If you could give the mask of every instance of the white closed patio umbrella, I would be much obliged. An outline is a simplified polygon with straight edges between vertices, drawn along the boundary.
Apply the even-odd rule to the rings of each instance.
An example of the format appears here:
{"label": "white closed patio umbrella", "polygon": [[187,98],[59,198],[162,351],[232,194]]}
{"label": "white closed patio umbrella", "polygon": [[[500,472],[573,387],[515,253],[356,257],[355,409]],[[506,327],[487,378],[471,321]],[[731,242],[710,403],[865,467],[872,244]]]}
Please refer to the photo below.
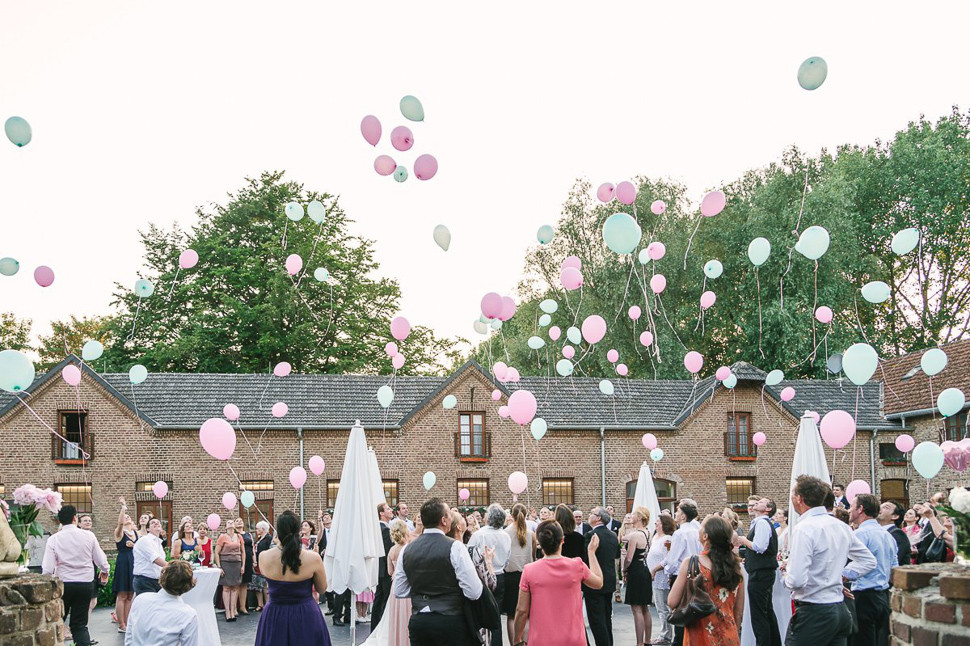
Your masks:
{"label": "white closed patio umbrella", "polygon": [[[356,595],[369,588],[374,590],[377,585],[377,570],[378,560],[385,555],[377,512],[377,505],[384,501],[383,487],[374,454],[368,450],[364,431],[358,420],[350,434],[342,471],[339,491],[334,511],[331,534],[324,561],[329,590],[339,594],[349,589]],[[351,599],[351,642],[356,645],[356,601]]]}
{"label": "white closed patio umbrella", "polygon": [[[824,452],[823,444],[813,416],[806,410],[801,419],[794,453],[789,492],[793,488],[797,477],[801,475],[807,475],[816,477],[826,482],[830,482],[830,476]],[[789,498],[789,528],[793,527],[797,522],[799,516]]]}
{"label": "white closed patio umbrella", "polygon": [[[652,476],[648,463],[644,461],[641,466],[637,482],[633,503],[634,508],[638,506],[642,506],[648,509],[650,513],[650,521],[651,525],[660,515],[660,506]],[[647,528],[649,534],[651,528]]]}

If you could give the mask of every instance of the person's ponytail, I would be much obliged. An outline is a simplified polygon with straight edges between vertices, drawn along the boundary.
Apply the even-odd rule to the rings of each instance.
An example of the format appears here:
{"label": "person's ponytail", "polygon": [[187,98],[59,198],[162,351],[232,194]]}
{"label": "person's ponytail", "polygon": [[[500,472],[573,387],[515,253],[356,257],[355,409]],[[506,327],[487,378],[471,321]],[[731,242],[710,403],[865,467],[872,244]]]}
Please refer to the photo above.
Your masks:
{"label": "person's ponytail", "polygon": [[277,518],[276,529],[280,545],[281,555],[282,572],[285,576],[288,566],[295,575],[299,573],[301,562],[302,543],[299,538],[300,521],[291,511],[285,511]]}

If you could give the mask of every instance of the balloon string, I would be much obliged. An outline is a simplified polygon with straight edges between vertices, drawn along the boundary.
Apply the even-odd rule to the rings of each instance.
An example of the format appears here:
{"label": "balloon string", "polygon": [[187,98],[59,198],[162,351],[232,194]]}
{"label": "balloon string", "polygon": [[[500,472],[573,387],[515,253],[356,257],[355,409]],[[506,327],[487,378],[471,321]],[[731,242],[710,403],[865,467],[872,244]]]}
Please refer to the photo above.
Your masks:
{"label": "balloon string", "polygon": [[763,351],[762,343],[763,335],[763,323],[762,308],[760,288],[760,281],[759,270],[756,265],[754,271],[756,279],[759,322],[759,342],[758,346],[760,355],[761,355],[762,359],[767,359]]}
{"label": "balloon string", "polygon": [[499,334],[501,337],[504,353],[506,357],[507,362],[511,362],[510,356],[508,351],[506,342],[504,336],[504,331],[501,329],[499,329]]}
{"label": "balloon string", "polygon": [[673,333],[675,337],[685,350],[688,349],[687,347],[681,339],[674,328],[670,322],[668,317],[659,294],[656,295],[656,300],[659,305],[659,308],[665,320]]}
{"label": "balloon string", "polygon": [[[699,311],[697,321],[695,325],[694,331],[697,332],[698,328],[702,326],[704,310],[703,305],[699,305]],[[706,289],[706,281],[707,277],[705,273],[702,283],[702,296]],[[703,335],[703,328],[702,333]]]}
{"label": "balloon string", "polygon": [[299,286],[309,267],[310,262],[314,255],[319,241],[319,237],[322,232],[323,225],[323,221],[321,221],[320,226],[317,233],[314,237],[314,244],[310,254],[307,259],[306,263],[304,264],[303,269],[297,281],[297,286]]}
{"label": "balloon string", "polygon": [[574,315],[573,326],[575,326],[578,320],[578,316],[580,315],[584,294],[583,286],[581,283],[580,288],[580,298]]}
{"label": "balloon string", "polygon": [[810,358],[813,366],[818,346],[816,342],[816,319],[814,314],[817,308],[818,294],[818,269],[819,265],[818,260],[814,260],[814,297],[812,310],[810,314],[811,318],[813,338],[813,344],[814,348],[810,354]]}
{"label": "balloon string", "polygon": [[858,299],[855,294],[853,297],[857,324],[860,332],[863,338],[868,345],[870,343],[867,337],[860,318],[858,307]]}
{"label": "balloon string", "polygon": [[[856,461],[856,456],[858,433],[853,435],[853,444],[852,463],[850,475],[850,481],[854,480]],[[859,401],[862,390],[862,386],[857,386],[857,394],[854,415],[854,419],[858,420]]]}
{"label": "balloon string", "polygon": [[687,259],[692,243],[694,237],[699,229],[699,226],[704,216],[702,214],[698,216],[697,224],[694,230],[688,239],[688,243],[685,252],[683,264],[683,269],[686,270],[687,268]]}
{"label": "balloon string", "polygon": [[[246,490],[241,480],[233,469],[228,459],[225,462],[229,470],[235,478],[239,486],[240,490]],[[263,514],[258,505],[254,503],[254,506],[262,519],[267,522],[273,531],[274,535],[276,532],[275,527],[272,521]],[[242,505],[240,501],[240,509],[241,511]]]}
{"label": "balloon string", "polygon": [[166,297],[166,301],[170,301],[172,295],[174,291],[175,286],[177,283],[178,278],[181,267],[179,264],[177,267],[176,273],[174,277],[169,291]]}
{"label": "balloon string", "polygon": [[244,438],[246,442],[254,456],[254,457],[258,457],[258,453],[253,447],[251,443],[242,428],[238,423],[238,418],[236,424],[236,428]]}
{"label": "balloon string", "polygon": [[765,400],[765,390],[767,386],[766,384],[763,384],[761,391],[761,402],[763,409],[766,421],[770,421],[767,411]]}
{"label": "balloon string", "polygon": [[78,450],[81,455],[83,460],[90,460],[90,454],[83,450],[79,444],[68,439],[55,430],[28,405],[19,392],[14,395],[32,415],[45,427],[53,434],[60,439],[66,444]]}
{"label": "balloon string", "polygon": [[616,325],[620,315],[623,310],[625,302],[629,289],[630,283],[635,272],[635,263],[631,254],[631,268],[621,300],[619,307],[612,325]]}
{"label": "balloon string", "polygon": [[136,311],[133,319],[131,331],[127,337],[125,341],[132,341],[134,337],[138,315],[140,310],[141,298],[139,295],[136,305]]}
{"label": "balloon string", "polygon": [[[300,291],[297,284],[293,279],[292,275],[287,274],[290,281],[295,291],[303,303],[307,308],[311,315],[317,323],[321,323],[320,320],[307,301]],[[328,323],[327,331],[329,331],[329,325]],[[324,335],[326,335],[326,331]]]}
{"label": "balloon string", "polygon": [[[802,217],[807,193],[809,174],[809,166],[806,162],[805,179],[802,197],[795,227],[792,233],[796,238],[796,244],[799,234],[800,222]],[[788,249],[788,264],[785,271],[780,278],[780,307],[784,308],[784,279],[791,270],[793,254],[795,247],[794,245]]]}
{"label": "balloon string", "polygon": [[287,237],[288,217],[284,224],[284,231],[281,238],[281,245],[283,250],[287,249],[286,248],[287,241]]}

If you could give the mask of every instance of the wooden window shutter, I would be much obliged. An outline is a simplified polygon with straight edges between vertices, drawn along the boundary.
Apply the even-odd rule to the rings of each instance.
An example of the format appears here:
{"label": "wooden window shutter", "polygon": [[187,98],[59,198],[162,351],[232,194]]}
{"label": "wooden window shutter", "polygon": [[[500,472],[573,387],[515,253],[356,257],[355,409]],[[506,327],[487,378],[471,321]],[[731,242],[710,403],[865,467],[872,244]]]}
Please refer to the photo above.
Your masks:
{"label": "wooden window shutter", "polygon": [[55,434],[51,434],[51,459],[56,460],[60,458],[59,451],[61,439]]}
{"label": "wooden window shutter", "polygon": [[86,429],[85,430],[83,441],[83,445],[84,451],[88,453],[89,457],[88,456],[87,461],[92,461],[94,458],[94,437],[92,433]]}
{"label": "wooden window shutter", "polygon": [[461,457],[460,448],[460,437],[461,435],[460,432],[454,435],[454,445],[455,457]]}

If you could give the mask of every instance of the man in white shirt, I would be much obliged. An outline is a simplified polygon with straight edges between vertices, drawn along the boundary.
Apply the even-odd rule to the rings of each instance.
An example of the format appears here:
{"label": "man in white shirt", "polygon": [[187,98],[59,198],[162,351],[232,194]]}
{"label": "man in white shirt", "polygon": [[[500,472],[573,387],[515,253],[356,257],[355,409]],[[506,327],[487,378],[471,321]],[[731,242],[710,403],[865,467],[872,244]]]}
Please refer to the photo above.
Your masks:
{"label": "man in white shirt", "polygon": [[185,561],[178,560],[168,563],[162,571],[160,577],[161,591],[139,594],[131,606],[124,642],[125,646],[199,646],[197,611],[182,600],[181,596],[193,588],[195,584],[191,566]]}
{"label": "man in white shirt", "polygon": [[778,538],[768,513],[773,504],[770,499],[751,495],[748,500],[748,513],[751,518],[749,535],[739,537],[738,542],[747,549],[747,555],[744,561],[744,567],[748,574],[747,581],[747,596],[752,628],[757,646],[781,646],[781,639],[772,599],[774,583],[776,579],[778,544]]}
{"label": "man in white shirt", "polygon": [[410,532],[413,532],[415,528],[414,522],[408,518],[409,514],[409,508],[406,502],[399,502],[398,507],[397,513],[397,517],[404,522]]}
{"label": "man in white shirt", "polygon": [[89,604],[93,593],[94,563],[100,570],[100,581],[106,583],[110,569],[106,556],[93,533],[77,527],[76,507],[64,504],[57,514],[62,528],[47,541],[42,566],[43,574],[57,576],[63,583],[64,590],[62,596],[65,620],[70,614],[69,624],[76,646],[89,646],[91,642],[87,625],[89,617]]}
{"label": "man in white shirt", "polygon": [[786,646],[844,646],[852,628],[852,620],[844,602],[843,589],[843,576],[852,579],[865,574],[877,566],[875,557],[853,533],[849,526],[828,514],[823,504],[831,490],[828,484],[815,477],[804,475],[798,477],[791,494],[792,504],[799,516],[797,524],[791,527],[789,535],[789,558],[783,565],[785,572],[784,584],[791,590],[796,609],[785,640]]}
{"label": "man in white shirt", "polygon": [[149,533],[137,540],[133,549],[134,564],[133,569],[133,587],[136,595],[147,592],[158,592],[160,588],[159,579],[162,567],[166,566],[165,550],[159,537],[162,529],[159,519],[152,519],[147,527]]}
{"label": "man in white shirt", "polygon": [[[494,549],[492,565],[496,575],[496,585],[494,591],[494,596],[497,604],[501,609],[504,596],[505,579],[504,574],[504,569],[509,559],[511,550],[511,536],[504,530],[505,512],[501,505],[492,503],[486,511],[486,525],[472,535],[468,544],[469,548],[480,548],[483,556],[486,548]],[[500,626],[497,630],[492,630],[492,644],[502,644],[502,631]]]}
{"label": "man in white shirt", "polygon": [[[703,549],[699,539],[699,533],[701,526],[697,519],[698,509],[696,502],[688,498],[680,500],[674,519],[679,526],[671,538],[671,544],[667,555],[662,563],[665,574],[675,578],[684,559],[700,554]],[[683,626],[675,626],[674,646],[681,646],[683,642]]]}

